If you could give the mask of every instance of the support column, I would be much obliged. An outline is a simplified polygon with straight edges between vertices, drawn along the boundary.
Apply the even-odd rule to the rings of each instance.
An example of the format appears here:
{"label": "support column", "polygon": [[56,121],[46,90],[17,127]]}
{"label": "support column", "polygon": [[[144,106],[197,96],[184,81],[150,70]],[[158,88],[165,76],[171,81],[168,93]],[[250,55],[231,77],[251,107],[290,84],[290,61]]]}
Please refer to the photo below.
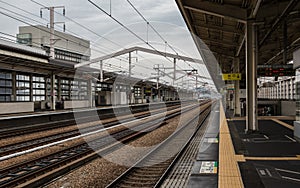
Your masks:
{"label": "support column", "polygon": [[87,87],[88,93],[87,91],[88,96],[89,106],[90,107],[92,108],[93,106],[93,97],[92,86],[93,88],[92,84],[92,80],[90,78],[88,81],[88,89]]}
{"label": "support column", "polygon": [[16,73],[14,70],[12,73],[12,94],[11,101],[17,101],[16,94],[17,87],[16,84]]}
{"label": "support column", "polygon": [[174,58],[174,66],[173,70],[174,68],[173,72],[174,70],[173,75],[173,87],[175,85],[176,79],[176,58]]}
{"label": "support column", "polygon": [[32,74],[29,75],[30,81],[30,101],[33,102],[33,81]]}
{"label": "support column", "polygon": [[132,68],[131,63],[132,65],[131,56],[131,52],[129,52],[129,77],[131,77],[132,72]]}
{"label": "support column", "polygon": [[51,7],[49,8],[50,12],[50,58],[55,59],[55,55],[54,42],[54,7]]}
{"label": "support column", "polygon": [[[235,113],[234,111],[235,116],[241,116],[241,112],[240,99],[240,81],[238,80],[234,82],[235,88],[234,86],[235,90],[235,96],[234,94],[235,102]],[[238,73],[240,72],[239,65],[240,61],[239,63],[239,58],[235,58],[234,61],[235,72]]]}
{"label": "support column", "polygon": [[52,73],[51,78],[51,109],[54,110],[56,109],[55,104],[56,104],[55,93],[55,74]]}
{"label": "support column", "polygon": [[103,62],[101,59],[100,64],[100,81],[102,84],[103,80]]}
{"label": "support column", "polygon": [[145,99],[144,95],[145,97],[144,90],[144,86],[142,86],[141,89],[141,95],[142,103],[144,103],[144,97]]}
{"label": "support column", "polygon": [[195,83],[196,87],[195,85],[196,88],[195,89],[199,88],[198,87],[198,75],[196,75],[196,85]]}
{"label": "support column", "polygon": [[57,78],[58,87],[57,90],[58,94],[57,92],[58,100],[62,101],[60,100],[62,100],[61,93],[62,93],[61,90],[61,78]]}
{"label": "support column", "polygon": [[112,103],[113,106],[117,105],[116,100],[117,96],[116,98],[116,87],[117,87],[116,83],[113,83],[112,88],[112,100],[113,98]]}
{"label": "support column", "polygon": [[246,107],[247,111],[246,124],[246,132],[258,131],[257,110],[257,35],[256,26],[252,23],[255,23],[251,20],[248,20],[246,26],[246,80],[247,89],[246,87],[247,92]]}
{"label": "support column", "polygon": [[[132,95],[131,88],[132,86],[130,81],[129,88],[129,92],[126,91],[126,93],[130,93],[127,95],[128,104],[132,104]],[[132,71],[132,61],[131,52],[129,52],[129,77],[131,77]]]}

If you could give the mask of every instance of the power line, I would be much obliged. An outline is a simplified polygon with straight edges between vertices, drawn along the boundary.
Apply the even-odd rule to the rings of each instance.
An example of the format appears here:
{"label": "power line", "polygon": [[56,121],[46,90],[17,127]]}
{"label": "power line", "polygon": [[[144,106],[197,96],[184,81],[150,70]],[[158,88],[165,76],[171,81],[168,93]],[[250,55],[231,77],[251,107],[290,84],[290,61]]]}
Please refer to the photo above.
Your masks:
{"label": "power line", "polygon": [[159,51],[152,45],[146,41],[141,37],[129,28],[122,23],[117,19],[107,12],[102,8],[96,4],[91,0],[88,0],[88,2],[89,2],[102,12],[108,16],[124,28],[129,32],[139,39],[140,40],[142,41],[151,48],[159,54],[167,59],[167,60],[173,62],[167,58],[164,54]]}
{"label": "power line", "polygon": [[177,51],[165,40],[162,36],[150,23],[142,14],[142,13],[138,11],[136,7],[129,1],[131,0],[127,0],[127,1],[130,5],[137,13],[147,24],[147,26],[149,25],[154,32],[162,39],[167,46],[169,46],[170,50],[171,49],[178,55]]}
{"label": "power line", "polygon": [[[95,4],[91,1],[88,1],[98,8],[103,12],[108,15],[123,27],[131,33],[133,34],[141,40],[152,48],[163,56],[165,56],[162,54],[155,48],[150,44],[136,34],[120,22],[116,19],[111,16],[111,14],[109,14],[100,7]],[[73,22],[81,27],[98,36],[99,37],[104,39],[122,48],[123,48],[122,46],[117,43],[106,38],[93,31],[89,28],[68,17],[66,16],[65,16],[67,19]],[[178,55],[178,54],[174,48],[167,43],[167,42],[157,31],[151,24],[149,24],[151,27],[164,42]],[[33,2],[43,7],[45,7],[46,6],[42,4],[33,0],[30,0]],[[137,9],[135,9],[142,17],[145,21],[149,23],[139,12]],[[182,69],[179,65],[175,65],[180,69]],[[58,14],[62,15],[61,13],[54,11]],[[129,1],[130,4],[135,8],[131,2]],[[166,56],[165,58],[169,61],[170,61]]]}
{"label": "power line", "polygon": [[[122,48],[122,46],[115,42],[99,34],[87,27],[78,22],[71,18],[67,16],[64,16],[65,18],[74,23],[78,25],[88,31],[96,35],[101,38],[102,38],[111,43],[117,46]],[[46,6],[34,0],[30,0],[33,2],[45,8]],[[56,11],[54,12],[60,15],[63,15],[59,12]]]}
{"label": "power line", "polygon": [[[123,49],[127,49],[117,43],[104,37],[101,35],[100,35],[89,28],[81,24],[73,19],[69,18],[71,17],[63,16],[72,22],[78,25],[88,31],[96,35],[101,38],[102,38],[111,43],[117,46],[122,48]],[[43,7],[47,7],[46,6],[40,3],[33,0],[30,0],[33,2]],[[62,15],[60,12],[55,11],[55,13]],[[144,57],[138,54],[140,57],[144,58]],[[94,46],[96,44],[95,42]],[[97,51],[96,49],[95,51]],[[152,68],[151,70],[153,70]]]}
{"label": "power line", "polygon": [[[7,9],[3,9],[5,10],[18,15],[26,18],[35,22],[40,23],[42,23],[31,18],[29,18],[20,14],[14,12]],[[34,26],[29,23],[24,21],[19,18],[15,18],[9,15],[4,13],[4,15],[5,15],[12,18],[27,24],[30,25],[34,27]],[[50,32],[49,31],[42,29],[39,28],[37,29],[42,30],[46,32]],[[69,41],[74,43],[77,44],[76,42],[68,40]],[[83,25],[79,24],[81,27],[85,27]],[[78,23],[71,19],[70,20],[76,23]],[[103,53],[103,51],[99,51],[97,52]],[[154,69],[148,68],[146,69],[152,70]],[[23,9],[17,8],[20,10],[21,10]],[[26,11],[24,12],[28,13],[28,11]],[[94,49],[92,49],[96,51],[98,50]],[[92,29],[91,32],[93,32]],[[64,39],[66,40],[65,37]],[[178,65],[177,66],[180,68]],[[1,2],[3,2],[2,0]],[[32,13],[31,15],[33,15]],[[56,36],[58,36],[57,34]],[[120,46],[119,44],[118,46]],[[3,15],[3,12],[2,13]]]}
{"label": "power line", "polygon": [[[130,0],[127,0],[127,1],[130,5],[137,13],[151,28],[165,43],[167,45],[178,55],[178,53],[160,34],[150,23],[142,14],[141,12],[137,10],[137,9]],[[185,62],[188,64],[189,68],[190,67],[194,69],[196,68],[192,66],[191,67],[190,63]]]}

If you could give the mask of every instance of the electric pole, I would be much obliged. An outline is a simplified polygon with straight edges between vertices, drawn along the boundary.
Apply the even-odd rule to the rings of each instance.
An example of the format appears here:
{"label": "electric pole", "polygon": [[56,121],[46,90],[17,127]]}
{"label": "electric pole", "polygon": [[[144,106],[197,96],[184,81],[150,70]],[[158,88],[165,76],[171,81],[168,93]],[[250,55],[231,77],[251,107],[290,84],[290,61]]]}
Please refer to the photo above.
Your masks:
{"label": "electric pole", "polygon": [[[54,39],[54,33],[55,35],[54,26],[55,22],[54,21],[54,12],[55,8],[63,8],[63,15],[65,15],[65,7],[63,6],[57,6],[55,7],[44,7],[40,9],[40,17],[42,17],[42,10],[45,9],[49,10],[50,14],[50,39],[49,43],[50,51],[50,59],[55,59],[55,51],[54,46],[56,41],[60,39]],[[56,75],[52,72],[51,77],[51,108],[52,110],[56,110],[56,106],[55,83],[56,78],[55,80]],[[65,30],[65,25],[63,26],[64,30]]]}
{"label": "electric pole", "polygon": [[[42,10],[45,9],[49,10],[50,14],[50,40],[49,44],[50,48],[50,54],[49,54],[51,59],[55,59],[55,51],[54,46],[57,40],[58,39],[54,39],[55,32],[54,27],[55,23],[54,18],[55,20],[54,16],[54,12],[56,8],[62,8],[63,10],[63,16],[65,16],[65,7],[63,6],[56,6],[54,7],[45,7],[40,9],[40,15],[42,18]],[[65,30],[65,24],[64,26],[64,32]]]}

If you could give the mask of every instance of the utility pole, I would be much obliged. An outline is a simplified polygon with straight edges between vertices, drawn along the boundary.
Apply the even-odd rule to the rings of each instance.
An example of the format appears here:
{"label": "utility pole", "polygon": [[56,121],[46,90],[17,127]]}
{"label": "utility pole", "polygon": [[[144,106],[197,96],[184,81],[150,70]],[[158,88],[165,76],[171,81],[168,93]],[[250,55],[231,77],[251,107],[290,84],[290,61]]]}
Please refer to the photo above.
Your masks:
{"label": "utility pole", "polygon": [[156,81],[157,96],[158,100],[160,100],[160,90],[159,86],[160,74],[160,70],[161,72],[160,68],[161,69],[159,64],[155,64],[157,65],[154,65],[154,70],[156,70],[157,71],[156,76],[157,83]]}
{"label": "utility pole", "polygon": [[132,72],[131,68],[132,69],[131,65],[132,63],[131,56],[131,52],[129,52],[129,77],[131,77]]}
{"label": "utility pole", "polygon": [[174,70],[173,75],[173,87],[175,85],[176,77],[176,58],[174,58],[174,68],[173,72]]}
{"label": "utility pole", "polygon": [[100,81],[102,84],[103,80],[103,62],[101,59],[100,64]]}
{"label": "utility pole", "polygon": [[[45,9],[49,10],[50,12],[50,39],[49,43],[50,49],[50,59],[55,59],[55,52],[54,45],[57,40],[60,40],[58,39],[54,39],[54,33],[55,35],[54,26],[55,22],[54,21],[54,12],[55,8],[63,8],[63,15],[65,15],[65,7],[63,6],[59,6],[55,7],[44,7],[40,9],[40,17],[42,17],[42,10]],[[53,72],[51,75],[51,108],[52,110],[56,110],[55,85],[56,76]],[[65,24],[64,26],[64,31],[65,29]]]}
{"label": "utility pole", "polygon": [[[54,7],[47,7],[41,8],[40,13],[41,18],[42,16],[42,10],[45,9],[49,10],[50,14],[50,43],[49,41],[50,49],[50,54],[49,54],[51,59],[55,59],[55,53],[54,44],[56,43],[57,39],[54,39],[54,33],[55,35],[54,26],[55,23],[54,18],[54,12],[56,8],[62,8],[63,10],[63,15],[65,15],[65,7],[63,6],[56,6]],[[64,26],[64,32],[65,30],[65,24]]]}
{"label": "utility pole", "polygon": [[54,59],[55,57],[54,42],[54,7],[51,7],[49,8],[50,12],[50,58]]}

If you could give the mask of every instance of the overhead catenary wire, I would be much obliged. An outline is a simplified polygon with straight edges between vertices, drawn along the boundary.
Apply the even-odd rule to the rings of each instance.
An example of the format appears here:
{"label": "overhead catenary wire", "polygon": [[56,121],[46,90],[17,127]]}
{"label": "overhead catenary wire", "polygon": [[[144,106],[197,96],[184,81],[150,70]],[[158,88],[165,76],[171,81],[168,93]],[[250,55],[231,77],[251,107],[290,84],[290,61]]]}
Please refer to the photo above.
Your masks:
{"label": "overhead catenary wire", "polygon": [[[65,18],[74,23],[78,25],[88,31],[92,33],[101,38],[102,38],[107,41],[119,47],[123,48],[122,46],[115,42],[99,34],[86,26],[85,26],[82,24],[69,17],[65,15],[64,16]],[[46,8],[46,6],[36,1],[32,0],[31,1],[43,7],[44,8]],[[59,12],[55,11],[54,12],[60,15],[63,15]]]}
{"label": "overhead catenary wire", "polygon": [[[147,24],[147,30],[149,25],[150,27],[161,39],[162,40],[163,40],[166,45],[167,46],[172,50],[178,55],[178,53],[164,38],[152,25],[143,15],[133,4],[130,0],[126,0],[129,4],[136,12]],[[190,63],[185,62],[189,65],[188,66],[194,69],[196,69],[195,67],[190,65]]]}
{"label": "overhead catenary wire", "polygon": [[[39,24],[43,25],[44,23],[38,21],[34,19],[28,17],[24,15],[20,14],[8,9],[1,7],[0,8],[2,9],[13,14],[20,16],[19,18],[15,17],[14,19],[14,17],[3,12],[0,12],[2,14],[9,17],[26,24],[36,28],[37,29],[41,30],[48,33],[50,32],[46,30],[33,25],[30,23],[21,19],[20,17],[28,19],[29,20],[33,21]],[[78,45],[80,44],[80,43],[72,41],[72,40],[67,39],[60,36],[56,35],[57,36],[64,39],[69,42],[72,42]],[[106,54],[106,52],[94,49],[95,48],[92,48],[93,50],[103,54]],[[33,42],[31,43],[38,45],[36,46],[40,47],[39,45],[41,44]],[[28,12],[24,10],[19,8],[19,10],[21,10],[26,12]],[[10,5],[11,4],[5,3],[6,4]],[[45,19],[44,19],[44,20],[48,21]],[[14,38],[16,38],[15,35]],[[86,47],[85,45],[84,47]],[[1,0],[0,1],[2,2]]]}
{"label": "overhead catenary wire", "polygon": [[[96,35],[101,38],[102,38],[111,43],[123,49],[127,49],[117,43],[113,41],[108,39],[101,35],[97,33],[91,29],[85,26],[78,22],[73,19],[66,16],[63,16],[66,18],[70,21],[74,23],[88,31]],[[33,2],[37,4],[42,7],[46,8],[46,6],[40,3],[33,0],[30,0]],[[55,11],[55,13],[62,15],[60,12]],[[137,55],[139,56],[143,58],[145,58],[139,54]],[[153,68],[150,68],[148,69],[153,71]],[[178,67],[181,69],[179,66]],[[152,63],[154,63],[153,61]]]}
{"label": "overhead catenary wire", "polygon": [[[125,49],[127,48],[123,48],[122,46],[115,42],[104,37],[93,31],[89,28],[70,18],[66,16],[63,16],[66,18],[76,24],[90,32],[98,36],[99,37],[104,39],[108,41],[117,46],[121,47],[121,48]],[[178,54],[174,48],[162,37],[154,27],[150,24],[150,26],[165,43],[178,55]],[[116,19],[110,14],[109,14],[105,11],[99,7],[102,11],[103,12],[119,23],[120,25],[129,31],[130,29],[128,28]],[[152,48],[156,51],[158,52],[152,45],[151,46],[147,40],[147,42],[137,35],[135,36],[137,37],[143,41],[146,44]],[[40,3],[33,0],[30,0],[33,2],[43,7],[47,7],[46,6]],[[142,16],[145,21],[149,23],[142,15],[142,14],[139,13],[137,9],[135,10]],[[176,65],[179,69],[183,70],[178,64]],[[60,12],[54,11],[58,14],[62,15]],[[95,6],[98,8],[93,2],[89,1],[90,2]],[[170,61],[166,56],[165,58],[169,61]],[[132,32],[130,33],[134,34],[136,33]],[[163,54],[160,55],[164,56]],[[132,5],[131,2],[130,4]],[[134,5],[133,7],[135,8]]]}
{"label": "overhead catenary wire", "polygon": [[164,54],[159,51],[152,45],[146,41],[141,37],[133,31],[128,27],[121,22],[117,19],[111,15],[106,11],[91,0],[88,0],[88,2],[89,2],[102,12],[108,16],[121,26],[125,29],[130,33],[143,42],[159,54],[164,57],[169,61],[172,62],[171,60],[167,58]]}
{"label": "overhead catenary wire", "polygon": [[[20,19],[22,18],[16,18],[20,20],[17,21],[20,21],[24,23],[24,21],[25,20]],[[25,21],[26,22],[27,22],[26,24],[31,25],[31,26],[33,25],[29,23],[29,24],[28,23],[27,21]],[[148,68],[149,70],[153,70],[154,69]],[[91,30],[91,32],[95,32],[93,31]],[[73,42],[71,41],[69,40],[69,42]],[[96,51],[98,50],[92,49]],[[138,64],[135,65],[140,66]],[[12,19],[12,16],[8,16],[11,17]],[[31,19],[32,21],[34,20],[32,19]],[[38,28],[38,29],[42,30],[39,28]],[[102,50],[101,53],[103,53]],[[83,26],[82,23],[81,25]],[[179,67],[178,64],[177,66]],[[3,2],[2,0],[1,2]],[[32,13],[31,15],[33,15]],[[99,50],[98,52],[100,52]],[[2,13],[3,13],[3,12],[2,11]],[[28,12],[27,11],[27,13],[28,13]],[[19,15],[20,17],[20,14]],[[23,16],[22,15],[22,17],[23,17]],[[36,20],[35,21],[36,23]],[[74,20],[73,19],[73,21],[74,21]],[[80,23],[79,22],[79,24],[80,24]],[[46,30],[46,32],[47,32],[47,31]],[[120,46],[120,45],[119,44],[119,46]],[[140,57],[140,54],[139,55]],[[169,60],[169,59],[168,58],[168,60]],[[181,69],[182,69],[182,68],[181,67]]]}
{"label": "overhead catenary wire", "polygon": [[127,0],[127,1],[130,5],[137,13],[147,24],[147,28],[149,26],[163,41],[166,45],[178,55],[178,53],[162,36],[152,25],[142,14],[138,9],[137,11],[137,9],[130,0]]}
{"label": "overhead catenary wire", "polygon": [[[37,22],[35,23],[43,24],[43,23],[38,21],[31,18],[29,18],[25,16],[18,13],[16,13],[10,10],[0,7],[1,8],[11,13],[13,13],[19,16],[24,17],[31,20],[32,21]],[[1,32],[1,34],[9,36],[14,38],[17,39],[17,37],[16,36]],[[16,21],[20,21],[24,23],[26,21],[22,20],[20,19],[22,18],[14,18],[18,20]],[[98,51],[100,50],[93,49],[93,50],[98,52],[103,53],[103,51]],[[31,43],[33,43],[40,47],[39,45],[41,44],[33,42]],[[32,24],[26,22],[26,24],[33,26],[34,25],[30,25]],[[11,17],[11,18],[13,17],[7,14],[6,16]],[[119,58],[115,57],[115,59],[119,59],[122,60]],[[120,67],[122,68],[123,71],[124,69],[124,67]],[[40,28],[37,29],[41,30]],[[117,67],[116,65],[115,68]],[[70,41],[69,39],[68,41]],[[124,59],[123,61],[125,61]],[[107,64],[109,64],[108,62]]]}
{"label": "overhead catenary wire", "polygon": [[[20,18],[15,17],[4,12],[0,11],[0,14],[4,15],[20,22],[24,23],[37,29],[43,31],[47,33],[49,33],[51,32],[46,29],[41,28],[37,26],[33,25],[32,24],[28,22],[23,20]],[[81,44],[81,43],[70,40],[56,34],[54,34],[55,36],[65,40],[66,41],[73,43],[77,45],[83,46],[86,47],[88,47]],[[10,12],[18,15],[18,13],[15,13],[11,11]],[[29,18],[32,20],[34,19]]]}
{"label": "overhead catenary wire", "polygon": [[[48,22],[48,20],[44,18],[40,18],[40,17],[34,14],[23,9],[13,5],[6,2],[4,2],[1,0],[0,1],[1,2],[5,4],[15,8],[31,15],[39,18],[44,20],[44,21]],[[38,21],[33,19],[20,14],[15,12],[11,10],[5,9],[5,10],[11,13],[16,14],[20,16],[24,17],[39,24],[44,25],[44,23]],[[73,32],[69,30],[65,30],[72,34],[79,37],[80,38],[84,38],[78,34]],[[101,53],[105,54],[107,52],[101,51]],[[5,8],[0,7],[0,8],[4,9]],[[62,28],[61,26],[60,28]],[[68,41],[70,41],[69,39]],[[99,50],[98,52],[100,52]]]}

